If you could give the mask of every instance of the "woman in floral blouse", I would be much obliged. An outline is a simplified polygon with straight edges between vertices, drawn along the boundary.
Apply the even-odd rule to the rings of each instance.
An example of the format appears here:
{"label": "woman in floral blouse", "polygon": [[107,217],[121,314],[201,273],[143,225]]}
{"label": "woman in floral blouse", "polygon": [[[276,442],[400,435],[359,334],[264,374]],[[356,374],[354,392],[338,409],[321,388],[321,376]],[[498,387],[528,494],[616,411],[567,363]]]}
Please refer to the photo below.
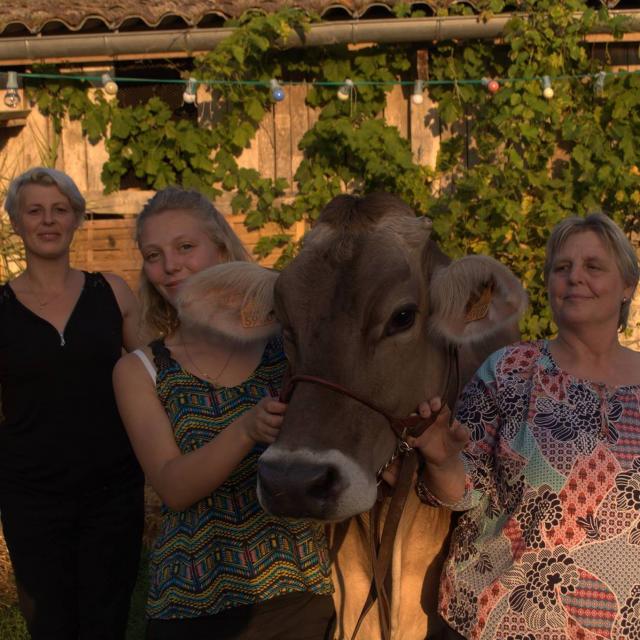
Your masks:
{"label": "woman in floral blouse", "polygon": [[[511,345],[490,356],[464,390],[454,424],[450,428],[446,412],[414,443],[425,457],[425,471],[417,487],[424,501],[463,511],[455,529],[441,582],[440,613],[452,628],[449,637],[473,640],[602,640],[640,639],[640,354],[620,345],[617,332],[626,326],[631,300],[640,276],[635,251],[619,228],[604,214],[593,214],[585,218],[569,217],[552,230],[544,270],[550,304],[559,331],[555,339]],[[440,409],[438,398],[420,408],[423,414]]]}

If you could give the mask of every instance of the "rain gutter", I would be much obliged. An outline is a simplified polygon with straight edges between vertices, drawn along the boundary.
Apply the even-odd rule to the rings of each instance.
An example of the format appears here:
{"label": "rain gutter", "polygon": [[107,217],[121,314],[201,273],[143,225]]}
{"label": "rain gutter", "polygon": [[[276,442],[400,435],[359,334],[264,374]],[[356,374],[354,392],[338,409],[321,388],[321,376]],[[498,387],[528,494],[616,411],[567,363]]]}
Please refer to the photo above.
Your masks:
{"label": "rain gutter", "polygon": [[[200,52],[209,51],[235,30],[230,28],[193,28],[178,30],[153,30],[137,32],[113,32],[101,34],[76,34],[49,36],[36,35],[27,37],[0,37],[0,66],[30,65],[36,62],[77,63],[94,61],[191,56]],[[292,47],[317,47],[337,44],[430,42],[451,39],[495,39],[503,36],[504,26],[515,14],[502,14],[486,17],[466,16],[337,21],[312,24],[306,33],[294,33],[285,44]],[[630,32],[640,32],[640,10],[611,11],[611,14],[628,16]],[[611,35],[602,30],[594,32],[609,39]]]}

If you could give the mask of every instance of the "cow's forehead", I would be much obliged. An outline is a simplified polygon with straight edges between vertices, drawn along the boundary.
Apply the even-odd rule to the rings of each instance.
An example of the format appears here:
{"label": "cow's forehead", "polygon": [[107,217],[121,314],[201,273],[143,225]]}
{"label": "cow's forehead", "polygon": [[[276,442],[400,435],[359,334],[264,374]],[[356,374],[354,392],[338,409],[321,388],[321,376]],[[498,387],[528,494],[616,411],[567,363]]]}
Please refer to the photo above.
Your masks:
{"label": "cow's forehead", "polygon": [[409,246],[401,236],[387,229],[380,229],[361,233],[337,233],[324,235],[321,240],[308,245],[282,273],[277,283],[278,295],[282,301],[294,298],[298,301],[310,296],[315,298],[335,294],[337,289],[366,295],[369,290],[379,287],[383,281],[406,278],[420,269],[420,252]]}
{"label": "cow's forehead", "polygon": [[382,233],[354,234],[348,238],[341,234],[339,242],[318,243],[306,248],[281,274],[276,285],[276,312],[281,322],[294,328],[300,333],[315,331],[314,327],[332,324],[336,321],[352,325],[352,331],[359,331],[381,319],[392,311],[396,300],[406,303],[418,303],[422,298],[422,285],[420,252],[409,250],[397,235]]}

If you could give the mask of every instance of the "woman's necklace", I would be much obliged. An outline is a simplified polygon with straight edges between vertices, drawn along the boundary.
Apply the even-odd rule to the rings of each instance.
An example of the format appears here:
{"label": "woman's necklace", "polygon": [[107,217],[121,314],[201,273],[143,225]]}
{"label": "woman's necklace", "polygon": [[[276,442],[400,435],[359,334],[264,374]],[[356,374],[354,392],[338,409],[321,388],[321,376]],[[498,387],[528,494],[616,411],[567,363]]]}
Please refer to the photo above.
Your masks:
{"label": "woman's necklace", "polygon": [[35,300],[40,308],[44,308],[45,307],[59,298],[63,295],[64,291],[53,295],[53,296],[48,299],[42,299],[35,291],[33,286],[33,282],[29,273],[26,273],[27,277],[29,281],[29,287],[28,292]]}
{"label": "woman's necklace", "polygon": [[40,308],[44,308],[51,303],[57,300],[62,294],[57,294],[48,299],[42,300],[32,289],[30,292]]}
{"label": "woman's necklace", "polygon": [[226,370],[235,352],[235,345],[230,351],[220,371],[214,376],[212,376],[208,373],[200,368],[194,360],[187,347],[184,337],[181,332],[181,342],[186,356],[191,364],[200,376],[212,383],[216,383]]}

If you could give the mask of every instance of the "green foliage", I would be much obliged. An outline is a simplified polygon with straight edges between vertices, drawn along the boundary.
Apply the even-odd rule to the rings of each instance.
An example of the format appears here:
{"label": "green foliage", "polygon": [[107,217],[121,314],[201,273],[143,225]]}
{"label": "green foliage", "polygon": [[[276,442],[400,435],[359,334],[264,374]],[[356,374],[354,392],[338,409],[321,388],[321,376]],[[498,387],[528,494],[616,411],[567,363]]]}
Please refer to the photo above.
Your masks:
{"label": "green foliage", "polygon": [[[97,90],[92,94],[70,81],[58,81],[34,88],[33,95],[42,111],[51,115],[58,131],[65,116],[79,119],[90,141],[105,140],[110,160],[102,167],[106,191],[118,190],[122,176],[132,172],[154,189],[176,182],[196,187],[213,196],[223,191],[233,192],[232,210],[243,215],[250,230],[274,222],[280,231],[260,241],[256,250],[262,258],[276,249],[282,251],[278,264],[285,264],[297,251],[290,229],[298,221],[312,222],[330,198],[344,191],[359,193],[382,189],[396,192],[419,212],[431,215],[438,238],[448,254],[489,253],[508,265],[525,281],[533,307],[523,326],[525,335],[535,337],[552,331],[541,275],[545,241],[553,224],[566,215],[603,207],[629,230],[637,225],[633,213],[640,202],[640,175],[636,140],[640,137],[640,75],[608,76],[601,96],[594,88],[593,76],[602,66],[592,58],[584,36],[600,22],[618,37],[624,30],[624,19],[587,8],[586,0],[521,0],[518,14],[508,22],[502,44],[479,41],[447,41],[429,47],[430,79],[456,82],[429,86],[430,97],[437,101],[440,125],[445,134],[434,169],[415,163],[407,140],[383,119],[387,93],[394,83],[415,79],[415,51],[412,47],[384,45],[353,49],[346,46],[288,50],[285,43],[293,31],[303,32],[313,18],[293,8],[269,15],[250,13],[229,25],[238,27],[231,36],[206,55],[196,58],[191,76],[207,85],[216,109],[209,125],[181,118],[157,97],[136,108],[121,108]],[[238,167],[237,158],[251,142],[266,111],[272,107],[268,83],[273,78],[309,81],[308,105],[318,111],[318,119],[299,144],[304,156],[292,184],[263,178],[257,171]],[[337,101],[336,90],[346,77],[369,82],[357,85],[350,101]],[[488,0],[481,2],[482,20],[505,9],[503,0]],[[499,77],[501,88],[494,96],[473,79]],[[554,99],[543,98],[541,77],[554,77]],[[412,15],[409,3],[399,3],[394,10],[399,17]],[[448,8],[450,15],[469,12],[468,5],[457,3]],[[283,194],[293,191],[295,197],[284,199]]]}
{"label": "green foliage", "polygon": [[207,129],[199,130],[196,125],[185,119],[174,120],[170,109],[161,99],[153,97],[144,106],[112,109],[110,135],[106,141],[109,160],[103,167],[102,179],[107,191],[119,190],[121,178],[131,170],[151,187],[157,189],[176,184],[197,188],[210,195],[216,195],[221,192],[214,188],[214,164],[209,156],[212,145],[212,131]]}
{"label": "green foliage", "polygon": [[[465,85],[434,89],[433,96],[439,103],[442,121],[451,128],[452,136],[443,147],[438,168],[448,176],[442,191],[433,198],[430,213],[434,219],[434,226],[449,253],[456,255],[472,252],[489,253],[509,265],[527,284],[532,309],[523,326],[525,335],[532,337],[548,334],[552,329],[541,272],[545,241],[553,225],[565,216],[603,208],[629,229],[640,197],[640,182],[637,169],[638,155],[634,142],[640,135],[640,76],[607,77],[603,96],[595,92],[592,77],[599,69],[584,44],[584,37],[599,19],[607,22],[613,31],[621,29],[619,21],[611,21],[604,11],[597,15],[578,0],[559,3],[552,0],[533,0],[522,3],[523,16],[510,20],[502,49],[472,43],[439,45],[432,56],[432,72],[435,78],[501,77],[501,88],[496,95]],[[465,122],[474,144],[472,163],[459,171],[464,135],[456,125]],[[555,97],[547,101],[542,95],[542,75],[563,78],[554,82]]]}

